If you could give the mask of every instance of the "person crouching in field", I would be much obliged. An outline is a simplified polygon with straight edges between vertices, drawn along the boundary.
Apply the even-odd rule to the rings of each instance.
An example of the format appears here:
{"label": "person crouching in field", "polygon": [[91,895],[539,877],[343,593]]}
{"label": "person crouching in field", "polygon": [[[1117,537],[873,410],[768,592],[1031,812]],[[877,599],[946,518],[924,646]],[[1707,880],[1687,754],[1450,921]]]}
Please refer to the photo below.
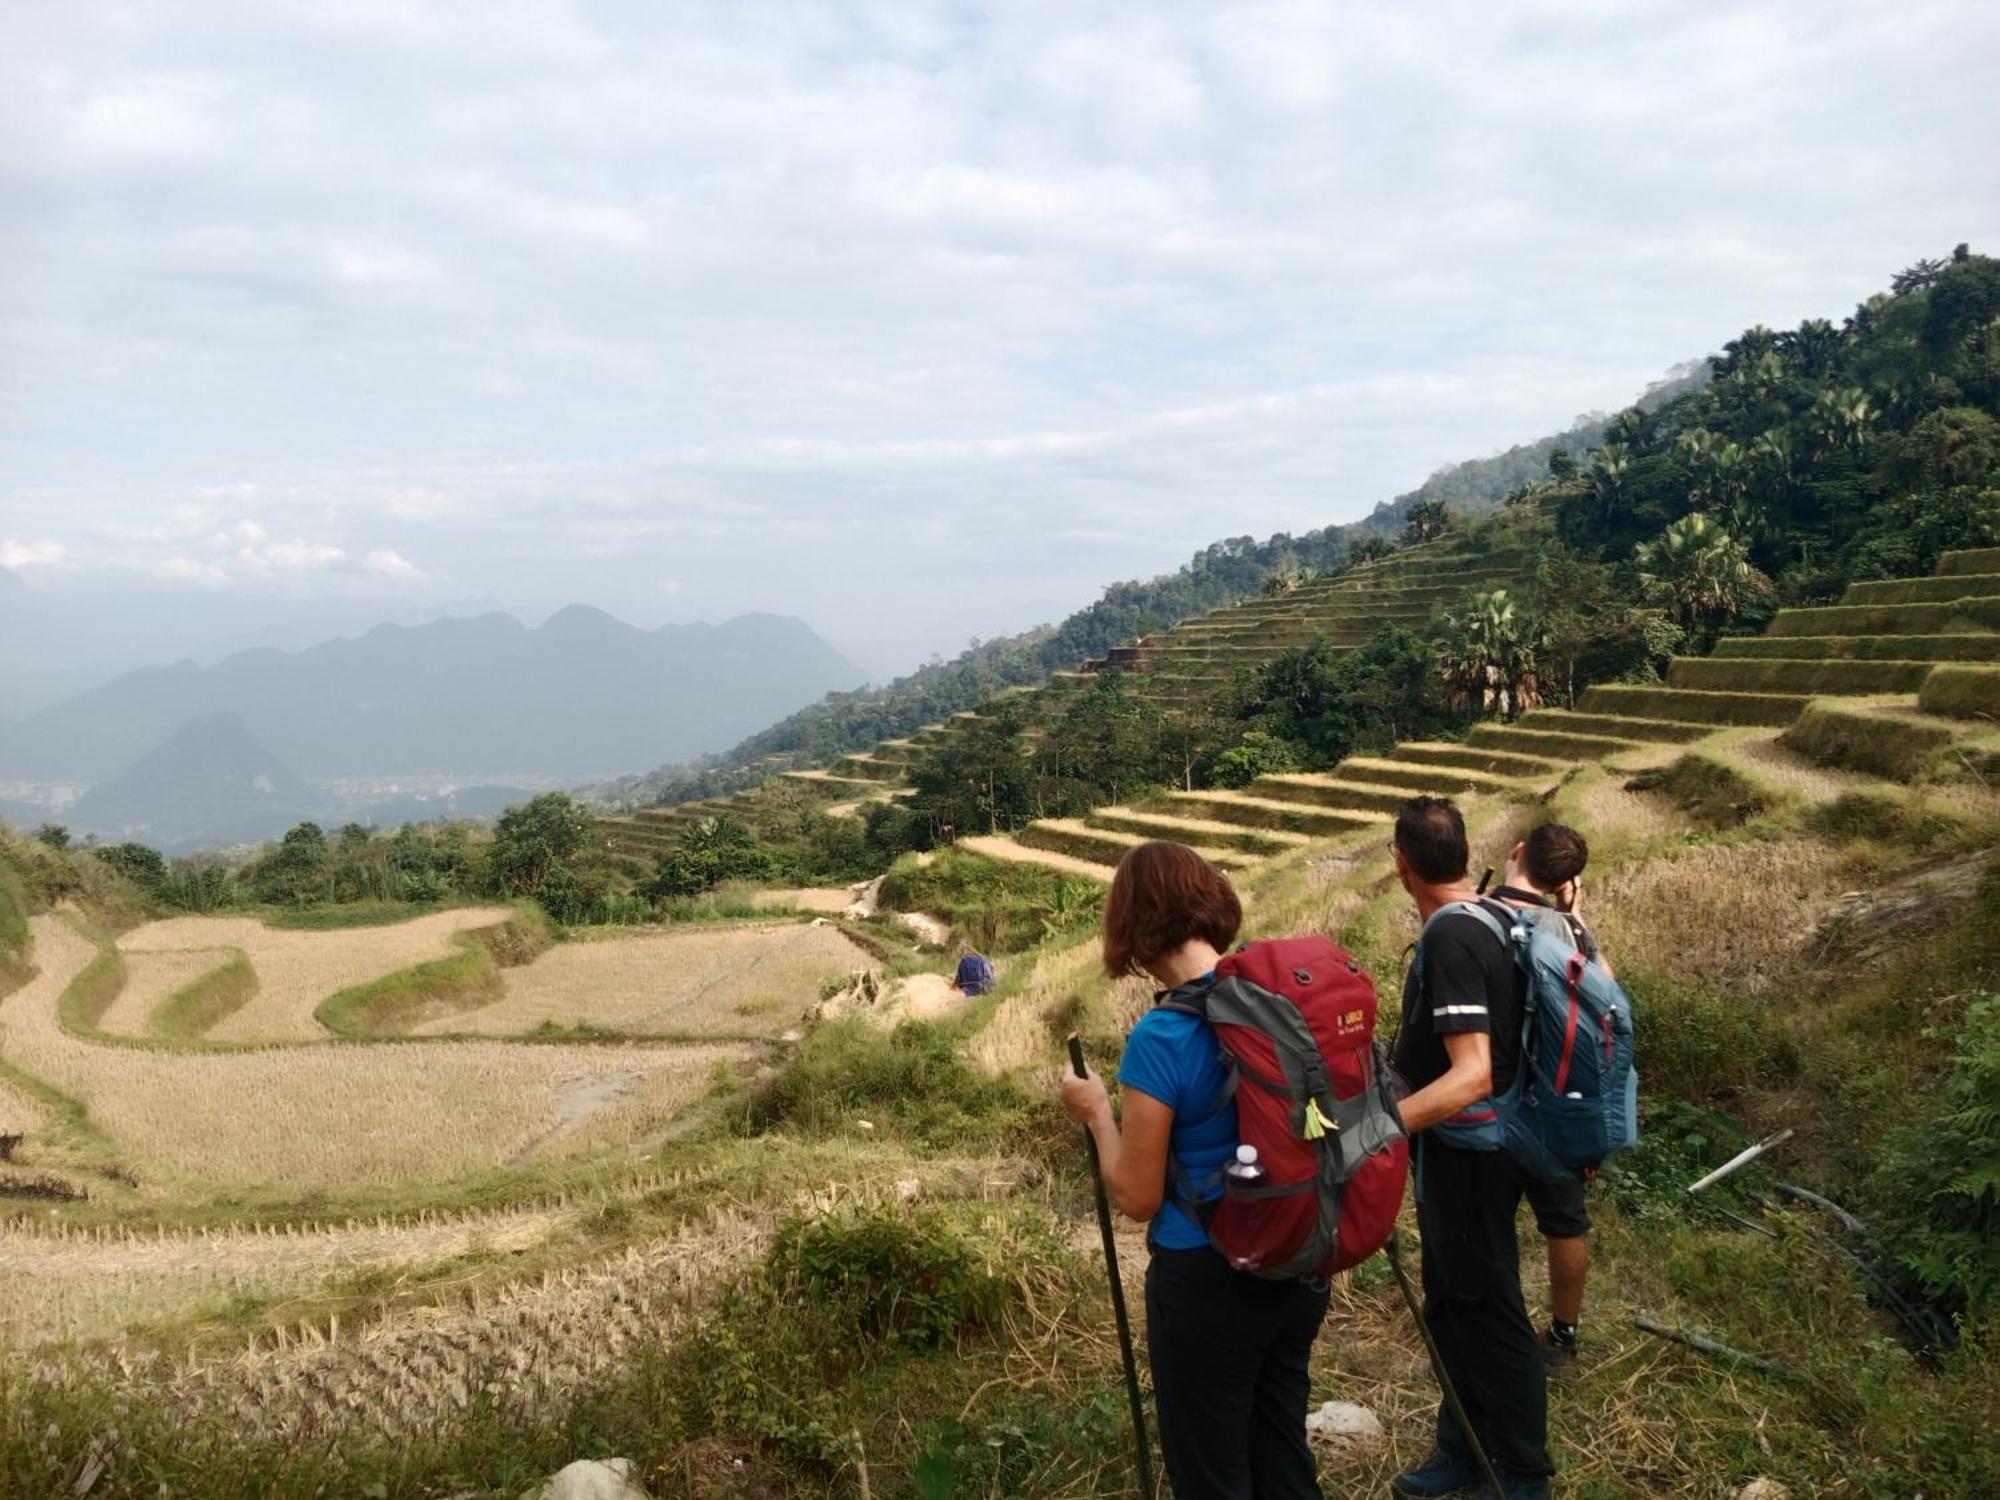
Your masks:
{"label": "person crouching in field", "polygon": [[1308,1355],[1328,1308],[1327,1282],[1269,1280],[1236,1271],[1211,1247],[1204,1225],[1168,1191],[1169,1174],[1202,1205],[1221,1198],[1224,1168],[1238,1147],[1237,1115],[1220,1044],[1207,1021],[1159,1003],[1185,1000],[1214,982],[1216,965],[1241,926],[1241,904],[1225,876],[1194,851],[1178,844],[1151,841],[1130,849],[1117,869],[1104,909],[1103,963],[1111,977],[1144,972],[1163,988],[1127,1038],[1118,1076],[1124,1100],[1122,1131],[1099,1077],[1064,1077],[1061,1104],[1096,1140],[1105,1188],[1120,1213],[1151,1224],[1145,1298],[1148,1353],[1165,1464],[1175,1500],[1318,1500],[1322,1495],[1304,1427],[1309,1393]]}

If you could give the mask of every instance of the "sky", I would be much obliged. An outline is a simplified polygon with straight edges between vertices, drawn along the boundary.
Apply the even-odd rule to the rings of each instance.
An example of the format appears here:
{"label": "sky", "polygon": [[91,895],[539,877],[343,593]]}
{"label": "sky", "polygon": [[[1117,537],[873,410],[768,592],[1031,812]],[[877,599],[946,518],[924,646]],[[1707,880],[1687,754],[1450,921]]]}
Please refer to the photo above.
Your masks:
{"label": "sky", "polygon": [[148,5],[0,1],[0,565],[91,620],[97,664],[497,604],[531,619],[582,600],[645,626],[763,610],[798,615],[878,677],[1080,608],[1109,581],[1167,571],[1210,540],[1353,520],[1448,462],[1484,455],[1608,409],[1747,326],[1843,315],[1918,257],[2000,246],[2000,153],[1992,150],[2000,9],[1988,0],[1695,4],[865,4],[362,0]]}

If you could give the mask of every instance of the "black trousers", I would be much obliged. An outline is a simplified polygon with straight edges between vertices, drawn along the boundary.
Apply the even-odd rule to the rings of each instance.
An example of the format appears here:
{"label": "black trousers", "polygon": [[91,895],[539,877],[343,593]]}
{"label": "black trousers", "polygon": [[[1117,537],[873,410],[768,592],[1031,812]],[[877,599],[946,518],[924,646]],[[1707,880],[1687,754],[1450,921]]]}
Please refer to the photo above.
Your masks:
{"label": "black trousers", "polygon": [[[1507,1152],[1460,1150],[1427,1135],[1420,1139],[1419,1225],[1421,1232],[1425,1319],[1475,1431],[1496,1467],[1524,1474],[1552,1474],[1547,1445],[1547,1385],[1543,1351],[1525,1307],[1520,1280],[1515,1218],[1526,1178]],[[1437,1420],[1437,1446],[1455,1456],[1470,1459],[1470,1449],[1448,1405],[1441,1403]]]}
{"label": "black trousers", "polygon": [[1328,1285],[1271,1281],[1235,1271],[1212,1248],[1154,1251],[1146,1279],[1147,1342],[1162,1453],[1175,1500],[1323,1500],[1304,1426],[1309,1397],[1308,1356],[1328,1307]]}

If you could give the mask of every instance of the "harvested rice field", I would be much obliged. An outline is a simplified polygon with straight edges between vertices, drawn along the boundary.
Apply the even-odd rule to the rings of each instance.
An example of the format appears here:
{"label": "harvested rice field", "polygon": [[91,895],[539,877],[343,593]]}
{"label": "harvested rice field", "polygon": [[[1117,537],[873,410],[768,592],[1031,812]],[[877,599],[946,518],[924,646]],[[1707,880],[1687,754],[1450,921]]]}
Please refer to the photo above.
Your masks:
{"label": "harvested rice field", "polygon": [[227,948],[204,948],[200,949],[141,951],[124,955],[125,983],[99,1020],[99,1029],[111,1035],[136,1036],[147,1034],[158,1006],[170,996],[231,961],[238,950]]}
{"label": "harvested rice field", "polygon": [[[453,908],[399,923],[322,931],[276,929],[252,918],[181,917],[146,924],[122,936],[117,945],[126,956],[235,948],[245,952],[258,982],[249,1002],[226,1017],[207,1035],[217,1042],[276,1042],[326,1040],[332,1034],[313,1017],[314,1008],[331,994],[406,967],[453,955],[457,935],[507,920],[506,908]],[[133,1017],[122,1002],[114,1006],[121,1024],[104,1029],[133,1036],[144,1033],[145,1016]]]}
{"label": "harvested rice field", "polygon": [[479,1170],[568,1155],[669,1117],[704,1090],[717,1064],[742,1058],[747,1049],[723,1045],[648,1048],[459,1042],[261,1048],[217,1053],[170,1052],[88,1042],[61,1029],[56,1002],[95,954],[95,947],[61,916],[31,919],[36,978],[0,1005],[0,1057],[79,1101],[146,1192],[258,1188],[337,1193],[451,1180]]}
{"label": "harvested rice field", "polygon": [[818,998],[820,980],[876,967],[871,955],[831,924],[774,923],[719,929],[593,937],[560,943],[526,965],[503,972],[503,997],[481,1009],[420,1024],[416,1034],[520,1035],[542,1027],[593,1027],[633,1035],[723,1036],[774,1035],[796,1024]]}
{"label": "harvested rice field", "polygon": [[370,1222],[345,1228],[319,1227],[310,1232],[142,1233],[52,1233],[17,1223],[0,1226],[0,1346],[30,1347],[42,1341],[112,1337],[134,1323],[179,1318],[233,1298],[273,1299],[308,1294],[335,1278],[351,1278],[380,1267],[437,1261],[478,1252],[507,1254],[537,1242],[558,1221],[555,1211],[536,1208],[418,1222]]}

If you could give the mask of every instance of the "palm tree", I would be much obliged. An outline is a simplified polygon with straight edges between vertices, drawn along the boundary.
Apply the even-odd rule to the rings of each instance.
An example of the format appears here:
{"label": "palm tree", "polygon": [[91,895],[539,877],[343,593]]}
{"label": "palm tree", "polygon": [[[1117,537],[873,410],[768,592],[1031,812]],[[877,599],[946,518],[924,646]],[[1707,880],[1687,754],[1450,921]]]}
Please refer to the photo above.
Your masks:
{"label": "palm tree", "polygon": [[1621,443],[1607,443],[1598,449],[1587,479],[1600,522],[1609,525],[1621,507],[1624,481],[1632,465],[1631,451]]}
{"label": "palm tree", "polygon": [[1446,614],[1444,643],[1440,653],[1440,666],[1449,687],[1451,708],[1458,712],[1470,710],[1511,714],[1537,706],[1541,701],[1536,660],[1536,642],[1527,632],[1507,589],[1471,594],[1462,611]]}
{"label": "palm tree", "polygon": [[1864,446],[1876,414],[1871,398],[1866,391],[1857,386],[1823,390],[1816,399],[1809,415],[1813,432],[1828,449],[1851,447],[1858,449]]}
{"label": "palm tree", "polygon": [[1760,324],[1747,330],[1737,338],[1724,343],[1724,354],[1712,361],[1717,377],[1726,377],[1756,364],[1775,350],[1778,345],[1778,336],[1770,329]]}
{"label": "palm tree", "polygon": [[1843,334],[1827,319],[1808,319],[1796,331],[1780,334],[1777,339],[1777,347],[1795,366],[1811,379],[1823,379],[1829,374],[1845,340]]}
{"label": "palm tree", "polygon": [[1449,510],[1442,500],[1427,500],[1415,504],[1406,514],[1405,543],[1411,545],[1426,543],[1443,535],[1450,527],[1452,518]]}
{"label": "palm tree", "polygon": [[1706,428],[1693,428],[1681,434],[1677,444],[1687,456],[1690,470],[1689,498],[1698,509],[1727,513],[1734,509],[1744,494],[1748,478],[1744,465],[1745,453],[1740,444],[1723,438]]}
{"label": "palm tree", "polygon": [[1396,550],[1395,544],[1386,537],[1377,533],[1361,537],[1349,545],[1346,557],[1352,566],[1385,558]]}
{"label": "palm tree", "polygon": [[1634,553],[1642,584],[1650,600],[1665,607],[1676,621],[1690,631],[1712,619],[1734,617],[1755,599],[1771,592],[1770,580],[1751,564],[1744,546],[1722,524],[1699,511],[1670,524],[1655,540],[1640,545]]}

